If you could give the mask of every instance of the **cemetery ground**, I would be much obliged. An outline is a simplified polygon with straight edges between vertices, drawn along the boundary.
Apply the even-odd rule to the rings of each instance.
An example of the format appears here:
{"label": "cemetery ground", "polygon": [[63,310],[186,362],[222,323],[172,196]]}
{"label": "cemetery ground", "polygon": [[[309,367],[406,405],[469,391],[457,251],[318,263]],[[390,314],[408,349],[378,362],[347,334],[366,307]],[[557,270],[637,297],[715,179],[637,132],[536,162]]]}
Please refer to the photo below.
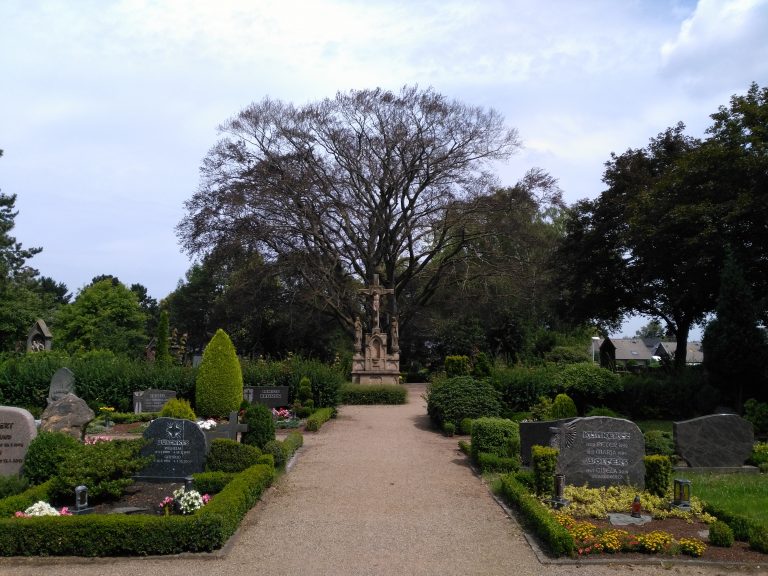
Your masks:
{"label": "cemetery ground", "polygon": [[[492,499],[487,485],[470,469],[467,457],[458,450],[456,441],[431,430],[421,397],[423,387],[409,385],[410,403],[398,406],[343,406],[338,419],[325,425],[318,434],[309,433],[291,471],[280,478],[244,520],[238,532],[223,549],[211,554],[186,554],[164,557],[124,558],[0,558],[0,574],[23,576],[42,573],[78,576],[125,574],[212,575],[238,573],[290,574],[416,574],[435,575],[550,574],[678,574],[753,574],[765,569],[763,564],[740,565],[743,559],[734,555],[735,568],[645,555],[611,557],[612,564],[595,563],[595,557],[575,560],[536,557],[519,523]],[[663,529],[669,525],[662,522],[653,527]]]}

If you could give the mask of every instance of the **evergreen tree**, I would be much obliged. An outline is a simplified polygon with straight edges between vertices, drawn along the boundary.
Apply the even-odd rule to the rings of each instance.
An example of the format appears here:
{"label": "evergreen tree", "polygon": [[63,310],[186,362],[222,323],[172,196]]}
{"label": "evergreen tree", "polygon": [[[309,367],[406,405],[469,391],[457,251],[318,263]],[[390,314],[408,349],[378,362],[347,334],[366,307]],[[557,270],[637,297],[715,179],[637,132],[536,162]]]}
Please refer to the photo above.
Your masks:
{"label": "evergreen tree", "polygon": [[722,274],[716,314],[716,318],[708,323],[703,336],[704,365],[711,382],[725,397],[731,399],[740,410],[745,398],[749,396],[765,397],[766,362],[768,358],[768,347],[764,334],[758,327],[758,314],[752,292],[744,277],[742,270],[730,253],[726,258]]}
{"label": "evergreen tree", "polygon": [[205,348],[196,378],[196,410],[198,414],[207,417],[225,417],[232,411],[238,410],[243,398],[243,381],[241,367],[233,343],[227,334],[219,328]]}

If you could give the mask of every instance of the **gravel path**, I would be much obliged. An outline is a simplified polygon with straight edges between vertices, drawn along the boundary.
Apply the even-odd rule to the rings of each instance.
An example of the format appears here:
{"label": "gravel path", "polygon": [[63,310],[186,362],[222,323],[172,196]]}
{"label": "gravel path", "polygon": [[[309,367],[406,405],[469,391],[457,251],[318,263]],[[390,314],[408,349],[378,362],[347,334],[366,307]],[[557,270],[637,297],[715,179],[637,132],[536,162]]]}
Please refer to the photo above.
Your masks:
{"label": "gravel path", "polygon": [[485,485],[468,467],[454,440],[429,431],[421,385],[409,385],[410,403],[402,406],[343,406],[337,419],[326,424],[319,434],[305,434],[305,443],[292,469],[247,516],[238,533],[220,554],[120,559],[0,559],[0,574],[19,576],[44,574],[82,576],[114,574],[163,576],[182,575],[266,574],[271,575],[464,575],[607,574],[735,574],[740,572],[709,566],[541,565],[525,540],[519,525],[491,498]]}

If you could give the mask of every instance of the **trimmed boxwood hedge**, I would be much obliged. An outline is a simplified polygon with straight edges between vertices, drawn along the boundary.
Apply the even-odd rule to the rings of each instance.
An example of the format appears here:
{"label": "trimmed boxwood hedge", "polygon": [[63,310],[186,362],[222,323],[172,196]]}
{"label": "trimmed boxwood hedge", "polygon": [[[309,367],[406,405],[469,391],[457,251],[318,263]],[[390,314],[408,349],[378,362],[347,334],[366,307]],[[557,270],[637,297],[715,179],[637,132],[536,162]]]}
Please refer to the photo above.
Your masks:
{"label": "trimmed boxwood hedge", "polygon": [[406,388],[397,384],[381,385],[368,385],[346,384],[341,387],[341,403],[349,405],[388,405],[405,404],[407,400],[407,392]]}
{"label": "trimmed boxwood hedge", "polygon": [[334,408],[320,408],[309,417],[306,422],[306,430],[314,432],[318,431],[322,426],[325,423],[333,417],[334,413]]}
{"label": "trimmed boxwood hedge", "polygon": [[250,510],[275,477],[275,468],[259,463],[234,476],[224,489],[213,498],[210,503],[194,514],[186,516],[134,515],[94,515],[26,518],[20,519],[11,517],[16,510],[23,509],[38,500],[47,500],[47,484],[37,486],[20,495],[0,501],[0,552],[1,556],[47,556],[51,555],[106,556],[132,556],[174,554],[185,552],[207,552],[220,548],[236,530],[245,514]]}

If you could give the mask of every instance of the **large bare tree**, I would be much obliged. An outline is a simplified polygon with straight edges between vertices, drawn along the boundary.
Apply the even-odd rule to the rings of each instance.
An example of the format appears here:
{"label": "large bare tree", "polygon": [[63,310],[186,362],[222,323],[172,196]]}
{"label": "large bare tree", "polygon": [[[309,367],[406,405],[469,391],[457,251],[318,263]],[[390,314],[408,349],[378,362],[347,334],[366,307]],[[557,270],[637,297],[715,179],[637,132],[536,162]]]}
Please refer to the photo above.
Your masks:
{"label": "large bare tree", "polygon": [[433,277],[418,283],[425,289],[416,302],[427,300],[442,267],[460,250],[466,238],[465,216],[472,208],[472,200],[489,192],[495,183],[492,162],[507,159],[520,146],[516,131],[505,126],[503,119],[495,110],[468,106],[429,90],[406,86],[397,93],[381,89],[353,91],[299,107],[268,98],[249,106],[219,128],[223,138],[213,147],[202,164],[200,188],[186,204],[187,213],[177,229],[183,247],[195,256],[232,243],[261,251],[266,259],[285,263],[300,271],[317,304],[349,327],[354,323],[355,294],[360,282],[371,282],[377,272],[386,286],[396,291],[389,311],[397,313],[396,297],[414,278],[428,273]]}

